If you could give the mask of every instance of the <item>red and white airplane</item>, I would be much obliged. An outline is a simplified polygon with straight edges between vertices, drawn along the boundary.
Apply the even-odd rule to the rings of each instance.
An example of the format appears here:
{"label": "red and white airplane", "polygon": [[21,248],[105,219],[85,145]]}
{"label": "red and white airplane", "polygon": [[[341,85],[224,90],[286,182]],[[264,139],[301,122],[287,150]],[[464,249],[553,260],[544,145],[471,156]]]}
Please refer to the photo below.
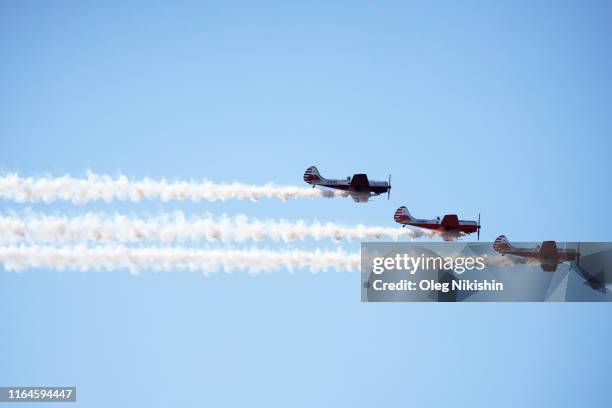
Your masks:
{"label": "red and white airplane", "polygon": [[351,178],[350,176],[345,179],[327,179],[321,176],[319,172],[315,166],[311,166],[304,172],[304,181],[313,186],[311,187],[319,186],[346,191],[356,202],[367,202],[372,197],[387,193],[389,199],[391,187],[391,176],[389,176],[389,181],[370,181],[366,174],[354,174]]}
{"label": "red and white airplane", "polygon": [[402,224],[402,228],[408,225],[431,230],[438,231],[444,240],[455,240],[465,234],[469,234],[477,232],[479,240],[480,228],[480,214],[477,221],[460,220],[456,214],[447,214],[441,220],[439,216],[435,219],[419,219],[412,217],[408,210],[405,206],[401,206],[395,213],[394,218],[396,222]]}
{"label": "red and white airplane", "polygon": [[574,261],[579,259],[580,255],[578,250],[572,249],[559,249],[555,241],[546,241],[534,248],[520,248],[512,246],[505,235],[501,235],[493,242],[493,248],[499,253],[503,255],[507,254],[534,259],[538,261],[543,271],[550,272],[555,272],[559,263]]}

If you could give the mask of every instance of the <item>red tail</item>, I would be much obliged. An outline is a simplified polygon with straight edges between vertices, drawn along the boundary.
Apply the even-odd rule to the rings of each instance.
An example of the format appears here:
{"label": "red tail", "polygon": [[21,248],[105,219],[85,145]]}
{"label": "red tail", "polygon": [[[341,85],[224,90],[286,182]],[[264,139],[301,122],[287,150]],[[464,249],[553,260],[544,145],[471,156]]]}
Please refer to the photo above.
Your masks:
{"label": "red tail", "polygon": [[413,219],[412,218],[408,210],[405,206],[400,206],[396,211],[394,215],[394,218],[396,222],[401,223],[406,223]]}
{"label": "red tail", "polygon": [[500,235],[502,236],[497,237],[493,244],[493,248],[498,252],[502,253],[511,249],[512,247],[507,238],[505,235]]}
{"label": "red tail", "polygon": [[308,183],[308,184],[312,184],[314,183],[322,180],[322,178],[320,174],[315,166],[311,166],[305,171],[304,176],[304,181]]}

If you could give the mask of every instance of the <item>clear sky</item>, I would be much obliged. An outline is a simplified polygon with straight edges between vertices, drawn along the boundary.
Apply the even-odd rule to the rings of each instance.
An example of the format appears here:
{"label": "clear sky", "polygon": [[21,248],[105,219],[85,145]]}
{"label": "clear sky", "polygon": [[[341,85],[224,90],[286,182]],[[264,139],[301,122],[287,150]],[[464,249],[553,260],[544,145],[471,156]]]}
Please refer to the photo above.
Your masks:
{"label": "clear sky", "polygon": [[[314,163],[324,176],[339,177],[366,171],[374,180],[393,175],[392,200],[379,199],[362,206],[349,199],[282,202],[91,204],[86,206],[0,203],[0,208],[75,215],[90,211],[150,215],[179,209],[189,214],[247,214],[253,217],[315,220],[394,227],[393,212],[403,204],[417,217],[431,217],[454,211],[467,220],[482,212],[482,241],[504,234],[516,241],[610,241],[610,160],[612,125],[612,3],[603,1],[477,2],[146,2],[90,4],[57,2],[1,2],[0,10],[0,170],[26,175],[104,173],[124,175],[303,185],[302,172]],[[358,273],[279,272],[253,277],[244,272],[206,277],[193,273],[64,272],[32,270],[0,273],[0,385],[76,385],[81,406],[413,406],[422,407],[611,406],[608,387],[612,358],[607,351],[612,323],[608,304],[361,304]],[[332,242],[263,243],[264,248],[336,248]],[[358,251],[358,243],[343,243],[340,248]]]}

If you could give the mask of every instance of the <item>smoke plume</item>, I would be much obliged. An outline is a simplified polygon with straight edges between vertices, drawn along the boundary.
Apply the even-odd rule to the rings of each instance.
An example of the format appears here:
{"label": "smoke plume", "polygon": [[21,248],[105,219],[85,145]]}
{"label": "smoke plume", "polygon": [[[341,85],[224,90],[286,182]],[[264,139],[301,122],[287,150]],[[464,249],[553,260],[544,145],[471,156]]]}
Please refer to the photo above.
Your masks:
{"label": "smoke plume", "polygon": [[116,200],[138,202],[145,200],[158,199],[162,201],[178,200],[205,201],[223,201],[231,199],[246,199],[257,201],[263,198],[272,198],[281,200],[343,197],[347,194],[341,191],[306,188],[291,186],[280,186],[270,183],[263,185],[251,185],[239,183],[218,184],[208,180],[196,181],[175,181],[146,179],[132,180],[123,175],[114,178],[110,176],[87,173],[85,178],[74,178],[70,176],[31,178],[23,178],[16,174],[0,175],[0,198],[21,203],[67,201],[77,204],[83,204],[93,201],[101,200],[108,202]]}
{"label": "smoke plume", "polygon": [[171,248],[159,247],[132,248],[120,245],[89,247],[82,245],[62,247],[42,246],[25,246],[0,246],[0,262],[6,270],[18,271],[28,268],[40,268],[58,270],[77,270],[81,271],[100,270],[112,271],[126,269],[135,274],[144,269],[159,271],[181,270],[198,271],[208,274],[222,270],[228,272],[235,270],[248,270],[250,274],[283,270],[308,269],[313,272],[332,270],[346,271],[359,270],[360,255],[339,250],[335,251],[304,251],[298,250],[276,251],[257,249],[244,250]]}
{"label": "smoke plume", "polygon": [[325,223],[300,221],[292,222],[281,220],[264,220],[250,219],[244,215],[233,217],[212,217],[211,215],[187,218],[181,211],[171,214],[164,214],[151,218],[130,217],[118,214],[90,213],[75,217],[57,216],[41,214],[15,215],[0,215],[0,242],[40,242],[55,243],[83,241],[106,243],[112,242],[129,243],[156,241],[164,243],[188,241],[234,242],[271,240],[286,242],[308,239],[329,239],[335,242],[343,240],[352,241],[383,239],[390,239],[396,241],[402,238],[412,239],[425,235],[434,237],[434,233],[410,228],[365,226],[344,226],[329,222]]}

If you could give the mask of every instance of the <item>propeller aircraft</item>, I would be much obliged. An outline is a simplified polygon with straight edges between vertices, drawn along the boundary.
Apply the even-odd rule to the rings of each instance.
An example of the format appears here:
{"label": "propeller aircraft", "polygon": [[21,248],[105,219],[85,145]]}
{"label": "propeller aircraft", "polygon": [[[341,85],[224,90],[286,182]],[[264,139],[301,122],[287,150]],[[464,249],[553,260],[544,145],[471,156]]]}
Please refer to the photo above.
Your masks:
{"label": "propeller aircraft", "polygon": [[369,180],[366,174],[354,174],[351,178],[350,176],[345,179],[329,179],[322,177],[315,166],[311,166],[304,172],[304,181],[313,187],[319,186],[346,191],[356,202],[368,202],[369,199],[380,194],[387,193],[389,200],[391,188],[391,175],[387,181],[375,181]]}

